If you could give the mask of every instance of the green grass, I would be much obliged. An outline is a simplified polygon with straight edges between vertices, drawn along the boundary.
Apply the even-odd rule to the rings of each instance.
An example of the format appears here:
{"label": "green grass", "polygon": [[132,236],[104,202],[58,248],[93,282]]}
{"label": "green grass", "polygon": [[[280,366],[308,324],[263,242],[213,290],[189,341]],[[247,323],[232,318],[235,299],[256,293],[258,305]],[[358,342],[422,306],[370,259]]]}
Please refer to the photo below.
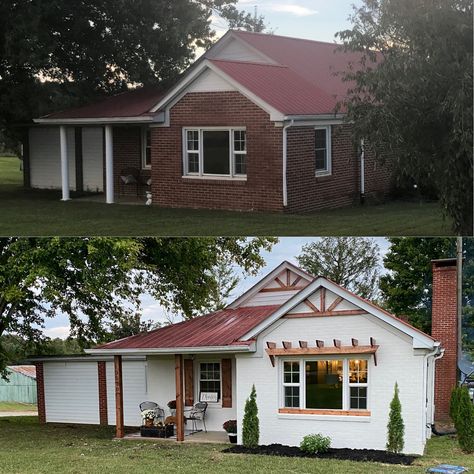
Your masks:
{"label": "green grass", "polygon": [[28,411],[36,411],[38,406],[31,404],[15,402],[0,402],[0,412],[14,412],[19,411],[17,412]]}
{"label": "green grass", "polygon": [[40,426],[34,417],[0,418],[0,473],[96,473],[101,474],[105,472],[124,473],[187,473],[206,472],[231,474],[251,472],[266,473],[272,472],[293,473],[332,473],[336,474],[357,473],[423,473],[430,466],[442,463],[458,464],[474,469],[474,456],[463,455],[452,438],[433,439],[429,444],[427,455],[417,460],[415,465],[410,467],[392,466],[374,463],[359,463],[346,461],[303,459],[249,455],[224,454],[225,445],[217,445],[179,444],[171,442],[112,440],[113,430],[108,428],[67,425],[52,425]]}
{"label": "green grass", "polygon": [[101,203],[78,201],[60,202],[60,191],[23,190],[18,159],[0,158],[0,235],[121,235],[136,236],[149,235],[172,236],[215,235],[273,235],[282,236],[369,235],[373,236],[402,235],[451,235],[450,223],[444,220],[438,203],[394,201],[383,205],[368,205],[364,207],[352,207],[303,215],[293,215],[278,213],[252,213],[183,209],[169,209],[132,205],[106,205]]}

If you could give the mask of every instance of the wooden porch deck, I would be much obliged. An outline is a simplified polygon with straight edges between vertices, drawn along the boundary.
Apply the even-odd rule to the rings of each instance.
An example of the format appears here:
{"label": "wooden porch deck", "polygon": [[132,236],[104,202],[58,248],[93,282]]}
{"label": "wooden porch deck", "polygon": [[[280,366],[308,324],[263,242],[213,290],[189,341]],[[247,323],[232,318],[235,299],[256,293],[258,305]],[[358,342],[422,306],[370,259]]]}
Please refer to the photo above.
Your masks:
{"label": "wooden porch deck", "polygon": [[[184,443],[220,444],[229,444],[229,441],[227,433],[223,431],[208,431],[207,433],[203,431],[193,433],[190,431],[185,430]],[[176,442],[176,435],[172,437],[167,438],[145,437],[141,437],[140,432],[128,433],[121,439],[128,440],[136,440],[134,441],[146,440],[164,442]]]}

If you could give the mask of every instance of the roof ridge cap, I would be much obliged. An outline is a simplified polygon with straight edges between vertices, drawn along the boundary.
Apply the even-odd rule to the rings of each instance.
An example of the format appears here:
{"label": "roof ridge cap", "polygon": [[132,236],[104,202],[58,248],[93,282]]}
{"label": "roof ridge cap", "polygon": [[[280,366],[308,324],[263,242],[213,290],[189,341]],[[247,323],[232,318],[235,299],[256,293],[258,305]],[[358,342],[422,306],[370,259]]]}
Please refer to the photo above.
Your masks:
{"label": "roof ridge cap", "polygon": [[324,41],[318,40],[314,40],[306,38],[297,38],[299,37],[281,35],[259,32],[251,32],[243,30],[233,30],[231,31],[239,35],[240,34],[251,36],[273,37],[291,40],[298,41],[313,43],[317,43],[327,45],[340,46],[344,46],[344,44],[335,42]]}
{"label": "roof ridge cap", "polygon": [[264,63],[252,61],[237,60],[233,60],[219,59],[209,58],[208,61],[215,62],[229,63],[244,64],[254,65],[261,66],[272,67],[283,68],[291,70],[289,66],[278,63],[273,64],[269,63]]}

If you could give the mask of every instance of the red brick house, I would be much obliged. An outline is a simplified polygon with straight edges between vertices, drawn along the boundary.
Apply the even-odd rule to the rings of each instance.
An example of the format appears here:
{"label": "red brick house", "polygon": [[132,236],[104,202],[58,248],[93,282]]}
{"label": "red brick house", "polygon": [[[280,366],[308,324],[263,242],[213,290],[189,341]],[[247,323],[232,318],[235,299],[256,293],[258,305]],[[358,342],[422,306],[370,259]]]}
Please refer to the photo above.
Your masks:
{"label": "red brick house", "polygon": [[348,85],[336,73],[345,70],[349,63],[357,63],[357,54],[338,52],[334,44],[238,31],[230,31],[195,63],[168,92],[144,89],[116,96],[96,104],[52,114],[34,121],[38,124],[30,129],[25,181],[33,187],[62,188],[64,200],[69,199],[69,190],[105,192],[107,202],[112,203],[117,192],[136,192],[136,187],[123,185],[130,167],[139,169],[141,185],[150,186],[154,204],[167,207],[180,207],[301,212],[352,204],[364,196],[385,196],[389,190],[391,178],[389,167],[380,165],[368,148],[353,143],[350,124],[344,123],[344,113],[336,112],[338,103],[346,93]]}

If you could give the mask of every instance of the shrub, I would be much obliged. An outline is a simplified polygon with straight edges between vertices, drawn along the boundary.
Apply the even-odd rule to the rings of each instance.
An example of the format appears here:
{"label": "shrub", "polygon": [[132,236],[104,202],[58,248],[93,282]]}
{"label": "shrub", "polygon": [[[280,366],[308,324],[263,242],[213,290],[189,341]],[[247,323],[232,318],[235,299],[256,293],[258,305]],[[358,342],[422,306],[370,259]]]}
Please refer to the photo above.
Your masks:
{"label": "shrub", "polygon": [[467,453],[474,453],[474,406],[470,398],[468,389],[465,387],[458,387],[453,390],[451,398],[450,410],[452,418],[456,428],[459,444],[462,450]]}
{"label": "shrub", "polygon": [[398,384],[395,382],[394,395],[390,405],[389,421],[387,426],[388,432],[388,438],[386,447],[389,452],[399,453],[403,450],[404,444],[404,424],[402,416],[402,409],[399,397],[399,393]]}
{"label": "shrub", "polygon": [[258,446],[259,442],[259,428],[258,409],[256,401],[256,390],[253,384],[250,396],[246,401],[242,428],[242,440],[244,446],[250,448],[254,448]]}
{"label": "shrub", "polygon": [[324,453],[328,451],[330,447],[331,443],[330,437],[326,437],[321,434],[311,434],[305,436],[302,441],[300,445],[300,449],[305,452],[311,454]]}
{"label": "shrub", "polygon": [[237,433],[237,420],[227,420],[223,425],[223,429],[228,433]]}

